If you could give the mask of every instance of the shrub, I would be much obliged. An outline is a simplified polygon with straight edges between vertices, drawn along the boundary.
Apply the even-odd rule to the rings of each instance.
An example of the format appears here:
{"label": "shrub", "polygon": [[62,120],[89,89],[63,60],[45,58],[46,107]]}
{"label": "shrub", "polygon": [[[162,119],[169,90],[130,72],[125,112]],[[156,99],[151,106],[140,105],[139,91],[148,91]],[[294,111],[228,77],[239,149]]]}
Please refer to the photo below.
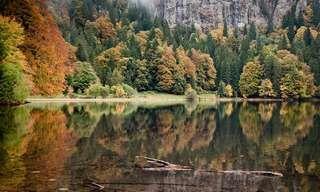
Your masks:
{"label": "shrub", "polygon": [[100,84],[94,84],[90,86],[87,90],[87,95],[88,95],[95,98],[99,97],[106,98],[109,94],[110,90],[108,86],[105,87]]}
{"label": "shrub", "polygon": [[121,98],[122,97],[126,97],[127,95],[127,94],[124,89],[123,86],[119,85],[114,85],[116,86],[112,86],[111,89],[111,94],[115,97]]}
{"label": "shrub", "polygon": [[224,95],[227,97],[233,97],[233,89],[231,85],[229,84],[225,86],[224,89]]}
{"label": "shrub", "polygon": [[138,93],[137,90],[130,86],[126,84],[123,84],[122,86],[127,96],[133,96],[137,94]]}
{"label": "shrub", "polygon": [[188,84],[185,94],[186,98],[189,100],[195,101],[198,97],[197,92],[189,85]]}

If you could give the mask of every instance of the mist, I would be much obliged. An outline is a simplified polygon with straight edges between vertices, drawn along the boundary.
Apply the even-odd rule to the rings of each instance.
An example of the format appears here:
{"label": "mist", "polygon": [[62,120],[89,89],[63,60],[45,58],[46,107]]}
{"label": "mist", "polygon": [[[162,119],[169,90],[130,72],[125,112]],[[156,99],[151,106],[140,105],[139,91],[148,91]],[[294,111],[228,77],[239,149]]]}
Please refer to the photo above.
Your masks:
{"label": "mist", "polygon": [[158,0],[129,0],[129,3],[134,4],[141,6],[143,6],[151,10],[153,10],[155,7],[155,5]]}

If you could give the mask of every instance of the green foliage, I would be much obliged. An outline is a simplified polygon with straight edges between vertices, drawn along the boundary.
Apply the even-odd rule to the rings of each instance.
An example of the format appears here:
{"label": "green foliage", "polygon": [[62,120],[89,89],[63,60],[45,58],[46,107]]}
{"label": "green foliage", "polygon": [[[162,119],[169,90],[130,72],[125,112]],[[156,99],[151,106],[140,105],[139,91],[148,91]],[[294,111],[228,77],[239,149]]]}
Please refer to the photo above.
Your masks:
{"label": "green foliage", "polygon": [[251,40],[256,40],[257,32],[256,31],[256,27],[254,23],[251,23],[249,29],[248,38]]}
{"label": "green foliage", "polygon": [[312,19],[312,23],[314,26],[318,26],[320,23],[320,2],[317,0],[313,0],[312,3],[312,14],[313,12]]}
{"label": "green foliage", "polygon": [[287,39],[286,35],[282,35],[281,39],[278,45],[278,49],[283,50],[284,49],[288,49],[289,48]]}
{"label": "green foliage", "polygon": [[223,27],[223,35],[224,37],[228,37],[228,28],[226,18],[224,18]]}
{"label": "green foliage", "polygon": [[[227,17],[223,19],[223,27],[204,33],[193,25],[180,25],[170,28],[168,22],[160,18],[152,18],[150,14],[145,7],[134,3],[127,4],[127,1],[88,1],[72,0],[70,12],[70,24],[62,23],[64,36],[74,45],[78,47],[77,51],[78,59],[88,61],[93,61],[92,64],[102,84],[114,86],[114,95],[123,96],[120,86],[124,83],[139,91],[155,91],[177,94],[185,94],[189,83],[197,92],[217,91],[222,96],[227,96],[224,88],[228,87],[229,92],[236,96],[240,93],[246,97],[271,97],[285,95],[290,95],[289,91],[292,86],[288,84],[289,79],[299,82],[297,78],[299,73],[303,74],[305,82],[294,88],[299,89],[296,97],[308,96],[313,93],[312,88],[312,73],[314,73],[316,84],[320,85],[319,48],[319,38],[314,39],[318,14],[318,2],[308,2],[308,6],[311,5],[312,11],[308,10],[297,12],[297,7],[295,3],[284,17],[282,23],[283,29],[278,29],[272,33],[274,17],[272,13],[268,8],[273,8],[277,5],[276,1],[269,3],[261,0],[259,7],[268,24],[268,31],[265,35],[260,32],[253,21],[242,30],[237,29],[228,29]],[[87,78],[75,78],[78,85],[72,87],[77,92],[88,86]],[[291,57],[288,53],[283,54],[289,56],[289,60],[283,59],[278,50],[291,51]],[[102,10],[108,11],[109,15],[97,17],[94,13]],[[301,32],[305,25],[309,26],[302,36]],[[297,61],[292,61],[292,55],[297,56]],[[0,42],[0,54],[4,47]],[[308,64],[310,68],[302,64],[302,60]],[[79,80],[82,79],[86,79],[85,83]],[[307,83],[311,88],[307,88]]]}
{"label": "green foliage", "polygon": [[69,84],[67,85],[72,87],[74,92],[77,93],[84,93],[84,92],[89,86],[98,82],[98,78],[95,72],[90,63],[82,62],[77,62],[76,64],[76,68],[73,74],[67,77],[67,83]]}
{"label": "green foliage", "polygon": [[248,62],[244,67],[243,72],[241,75],[239,83],[241,93],[243,96],[244,97],[248,97],[257,96],[259,89],[260,84],[262,79],[263,73],[263,69],[260,63],[256,61],[252,61],[254,62]]}
{"label": "green foliage", "polygon": [[226,84],[222,81],[219,82],[218,90],[219,91],[217,91],[219,96],[221,97],[225,96],[225,92],[224,91]]}
{"label": "green foliage", "polygon": [[304,33],[304,37],[303,35],[304,42],[306,46],[310,46],[312,42],[313,38],[312,40],[312,35],[310,29],[311,28],[307,28]]}
{"label": "green foliage", "polygon": [[308,62],[315,77],[315,81],[317,85],[320,85],[320,67],[319,63],[320,59],[320,34],[318,34],[316,38],[312,43],[310,50],[310,58]]}
{"label": "green foliage", "polygon": [[104,98],[108,97],[110,93],[110,89],[109,86],[104,86],[100,84],[94,84],[90,86],[86,91],[87,91],[87,95],[95,98],[101,97]]}
{"label": "green foliage", "polygon": [[130,97],[136,95],[137,95],[138,91],[137,93],[137,90],[130,86],[126,84],[124,84],[122,85],[124,92],[125,90],[126,95]]}
{"label": "green foliage", "polygon": [[146,61],[147,60],[138,60],[137,63],[136,77],[133,82],[133,86],[139,91],[147,91],[149,87],[148,76],[149,75],[148,72]]}

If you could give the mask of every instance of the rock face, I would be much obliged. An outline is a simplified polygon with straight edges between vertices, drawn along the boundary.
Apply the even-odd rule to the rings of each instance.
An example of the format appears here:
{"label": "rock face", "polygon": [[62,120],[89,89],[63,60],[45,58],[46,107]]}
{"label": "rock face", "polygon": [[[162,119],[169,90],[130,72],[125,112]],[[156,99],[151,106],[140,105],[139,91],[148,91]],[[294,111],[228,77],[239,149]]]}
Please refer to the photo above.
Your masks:
{"label": "rock face", "polygon": [[280,26],[283,17],[292,7],[296,6],[296,12],[304,9],[307,3],[307,0],[159,0],[155,2],[157,16],[161,17],[166,19],[171,27],[172,27],[178,24],[186,24],[188,25],[193,24],[197,25],[206,30],[223,25],[224,19],[229,26],[236,27],[236,26],[241,27],[252,22],[259,26],[267,27]]}

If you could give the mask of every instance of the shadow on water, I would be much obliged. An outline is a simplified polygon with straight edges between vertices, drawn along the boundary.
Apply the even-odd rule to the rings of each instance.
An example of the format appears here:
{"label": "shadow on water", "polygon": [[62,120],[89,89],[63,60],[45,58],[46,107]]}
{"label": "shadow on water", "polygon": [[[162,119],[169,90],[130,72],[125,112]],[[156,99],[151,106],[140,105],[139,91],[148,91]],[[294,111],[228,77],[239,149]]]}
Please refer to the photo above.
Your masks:
{"label": "shadow on water", "polygon": [[[0,107],[0,191],[89,191],[101,189],[105,191],[242,191],[256,192],[261,191],[320,191],[320,153],[319,149],[320,139],[320,105],[313,103],[234,103],[230,102],[207,106],[200,105],[144,106],[127,103],[113,104],[100,103],[76,104],[41,104],[10,108]],[[135,167],[134,160],[136,156],[148,156],[177,164],[191,166],[196,171],[144,171]],[[284,177],[274,177],[262,175],[229,173],[218,173],[227,170],[262,171],[271,171],[283,173]]]}

